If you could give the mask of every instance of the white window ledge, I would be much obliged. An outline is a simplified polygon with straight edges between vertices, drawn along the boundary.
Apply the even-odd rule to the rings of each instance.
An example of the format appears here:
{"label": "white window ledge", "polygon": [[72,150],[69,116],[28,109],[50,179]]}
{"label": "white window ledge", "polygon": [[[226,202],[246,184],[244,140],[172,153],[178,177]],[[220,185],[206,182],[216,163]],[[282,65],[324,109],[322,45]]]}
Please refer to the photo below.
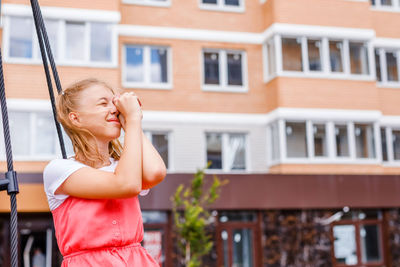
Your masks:
{"label": "white window ledge", "polygon": [[400,82],[378,82],[377,85],[380,88],[399,88],[400,90]]}
{"label": "white window ledge", "polygon": [[215,175],[222,174],[228,174],[226,173],[233,174],[247,174],[251,172],[248,170],[229,170],[225,171],[221,169],[206,169],[204,170],[205,174],[217,174]]}
{"label": "white window ledge", "polygon": [[245,11],[245,10],[244,6],[233,7],[229,7],[225,6],[221,7],[215,4],[200,4],[199,8],[203,10],[213,11],[228,12],[244,13]]}
{"label": "white window ledge", "polygon": [[248,88],[247,87],[231,86],[218,86],[206,85],[202,85],[202,89],[203,91],[216,92],[220,92],[239,93],[244,93],[248,92]]}
{"label": "white window ledge", "polygon": [[127,4],[137,5],[146,6],[164,7],[170,7],[171,5],[171,1],[169,0],[163,2],[157,1],[152,1],[146,0],[148,1],[138,0],[123,0],[122,3]]}
{"label": "white window ledge", "polygon": [[380,164],[382,163],[378,160],[373,158],[374,159],[362,159],[358,158],[356,159],[344,158],[346,157],[340,158],[331,159],[329,158],[324,158],[320,157],[322,158],[307,159],[309,158],[288,158],[281,160],[275,160],[269,163],[269,166],[272,166],[282,164],[322,164],[343,165],[365,165]]}
{"label": "white window ledge", "polygon": [[124,88],[128,88],[147,89],[156,89],[169,90],[173,89],[173,88],[172,84],[168,83],[169,84],[159,84],[155,83],[149,84],[141,83],[137,83],[123,82],[122,84]]}
{"label": "white window ledge", "polygon": [[328,79],[347,80],[368,81],[376,81],[375,77],[371,75],[365,75],[337,73],[331,73],[315,72],[311,72],[305,73],[307,72],[286,71],[282,71],[282,73],[274,76],[269,79],[273,79],[275,77],[285,77],[306,78],[313,78]]}
{"label": "white window ledge", "polygon": [[375,6],[371,6],[371,8],[369,8],[373,11],[377,11],[390,12],[398,13],[400,12],[400,8],[396,8],[392,6],[381,6],[379,7]]}

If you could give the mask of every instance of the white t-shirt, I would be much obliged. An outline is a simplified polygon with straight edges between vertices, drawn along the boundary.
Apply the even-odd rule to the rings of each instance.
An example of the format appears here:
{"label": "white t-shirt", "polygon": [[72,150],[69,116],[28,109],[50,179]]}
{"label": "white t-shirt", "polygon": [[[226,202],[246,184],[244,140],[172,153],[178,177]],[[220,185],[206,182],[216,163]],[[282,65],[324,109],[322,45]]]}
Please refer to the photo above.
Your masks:
{"label": "white t-shirt", "polygon": [[[49,204],[50,210],[54,210],[64,202],[69,196],[60,194],[55,195],[55,192],[61,185],[71,174],[80,169],[88,166],[75,160],[73,157],[69,159],[55,159],[49,162],[49,163],[45,168],[43,173],[44,187],[47,198]],[[112,158],[110,158],[111,164],[109,165],[98,169],[100,170],[114,172],[118,162]],[[142,190],[140,195],[146,195],[149,190]]]}

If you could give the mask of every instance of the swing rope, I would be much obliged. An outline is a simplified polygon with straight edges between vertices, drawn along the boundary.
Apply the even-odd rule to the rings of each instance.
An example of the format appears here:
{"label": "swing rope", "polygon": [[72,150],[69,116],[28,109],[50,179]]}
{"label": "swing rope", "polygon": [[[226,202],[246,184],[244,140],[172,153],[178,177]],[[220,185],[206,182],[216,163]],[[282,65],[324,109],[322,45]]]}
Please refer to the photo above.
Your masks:
{"label": "swing rope", "polygon": [[[11,267],[18,267],[18,225],[16,196],[19,192],[17,174],[13,168],[13,159],[9,126],[8,112],[5,93],[3,66],[2,60],[1,47],[0,49],[0,100],[2,116],[3,128],[7,162],[7,171],[5,174],[5,179],[0,179],[0,190],[6,190],[10,196],[11,210],[10,217],[10,225],[11,247],[10,245],[11,263]],[[54,92],[47,59],[48,57],[52,70],[53,76],[56,86],[58,94],[62,94],[62,89],[55,62],[52,53],[47,33],[41,12],[39,4],[37,0],[30,0],[35,24],[36,31],[39,43],[42,59],[44,69],[53,113],[53,116],[56,127],[63,158],[66,159],[66,151],[60,124],[57,120]]]}

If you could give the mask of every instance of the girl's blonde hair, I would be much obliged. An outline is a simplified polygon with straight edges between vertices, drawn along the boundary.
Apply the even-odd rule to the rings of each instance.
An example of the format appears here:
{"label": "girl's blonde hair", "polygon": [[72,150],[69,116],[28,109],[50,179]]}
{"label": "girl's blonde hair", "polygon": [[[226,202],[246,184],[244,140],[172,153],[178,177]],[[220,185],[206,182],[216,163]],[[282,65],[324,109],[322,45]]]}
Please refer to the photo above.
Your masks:
{"label": "girl's blonde hair", "polygon": [[[100,162],[105,165],[105,160],[101,155],[96,144],[89,142],[90,138],[92,140],[95,138],[93,134],[87,130],[74,125],[69,118],[69,113],[78,110],[79,104],[79,100],[81,96],[81,92],[94,85],[100,85],[107,88],[115,94],[114,90],[109,85],[102,81],[91,78],[76,82],[64,90],[62,94],[58,95],[56,100],[57,114],[57,119],[62,125],[65,131],[71,140],[75,154],[75,159],[93,167]],[[117,160],[119,160],[122,153],[122,146],[118,139],[110,141],[108,149],[109,151],[109,156]]]}

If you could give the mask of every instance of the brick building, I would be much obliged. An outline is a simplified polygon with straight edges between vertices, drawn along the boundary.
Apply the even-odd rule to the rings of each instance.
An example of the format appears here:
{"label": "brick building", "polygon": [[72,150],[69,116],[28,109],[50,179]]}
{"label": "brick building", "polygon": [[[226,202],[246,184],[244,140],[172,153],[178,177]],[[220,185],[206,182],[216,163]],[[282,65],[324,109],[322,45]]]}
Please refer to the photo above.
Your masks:
{"label": "brick building", "polygon": [[[141,200],[146,233],[144,243],[163,266],[179,266],[174,252],[170,197],[178,184],[190,180],[197,168],[203,168],[208,160],[214,162],[207,172],[231,180],[213,207],[215,219],[212,229],[215,239],[215,248],[206,262],[214,266],[400,266],[400,104],[400,29],[400,0],[203,0],[122,0],[76,1],[42,0],[40,3],[63,87],[79,79],[91,77],[102,79],[114,87],[135,91],[142,101],[144,111],[143,128],[163,157],[169,171],[164,181]],[[29,1],[4,0],[2,4],[2,47],[15,165],[20,183],[18,202],[20,217],[21,263],[31,244],[41,247],[55,267],[60,260],[50,214],[42,185],[42,171],[48,161],[61,155],[54,126]],[[0,266],[8,266],[8,199],[4,191],[0,196],[1,232]],[[1,167],[6,170],[4,144],[0,147]]]}

